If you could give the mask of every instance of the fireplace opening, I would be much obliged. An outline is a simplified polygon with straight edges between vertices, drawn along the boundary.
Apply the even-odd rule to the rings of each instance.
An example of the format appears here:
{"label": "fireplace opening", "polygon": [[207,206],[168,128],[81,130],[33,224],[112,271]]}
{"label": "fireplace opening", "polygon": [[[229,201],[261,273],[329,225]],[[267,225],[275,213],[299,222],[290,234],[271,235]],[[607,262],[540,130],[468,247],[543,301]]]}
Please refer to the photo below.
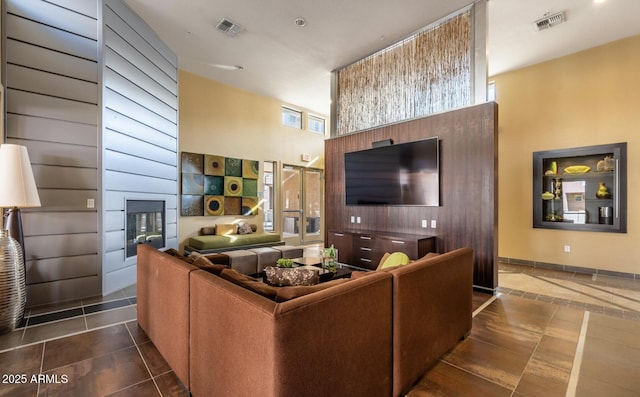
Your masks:
{"label": "fireplace opening", "polygon": [[161,200],[126,200],[126,258],[137,255],[137,244],[148,244],[158,248],[163,248],[165,245],[165,202]]}

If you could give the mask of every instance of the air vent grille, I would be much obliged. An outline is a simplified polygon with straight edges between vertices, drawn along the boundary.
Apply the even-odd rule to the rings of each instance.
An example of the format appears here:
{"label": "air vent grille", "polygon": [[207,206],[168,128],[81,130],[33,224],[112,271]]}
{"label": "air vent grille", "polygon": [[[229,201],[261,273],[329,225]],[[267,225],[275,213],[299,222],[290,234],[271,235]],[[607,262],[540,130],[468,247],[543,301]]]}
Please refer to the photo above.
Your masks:
{"label": "air vent grille", "polygon": [[551,15],[547,14],[542,18],[534,22],[535,27],[538,31],[547,29],[557,25],[565,21],[564,14],[563,12],[559,12]]}
{"label": "air vent grille", "polygon": [[240,25],[228,19],[224,18],[217,23],[216,29],[230,36],[235,36],[245,29]]}

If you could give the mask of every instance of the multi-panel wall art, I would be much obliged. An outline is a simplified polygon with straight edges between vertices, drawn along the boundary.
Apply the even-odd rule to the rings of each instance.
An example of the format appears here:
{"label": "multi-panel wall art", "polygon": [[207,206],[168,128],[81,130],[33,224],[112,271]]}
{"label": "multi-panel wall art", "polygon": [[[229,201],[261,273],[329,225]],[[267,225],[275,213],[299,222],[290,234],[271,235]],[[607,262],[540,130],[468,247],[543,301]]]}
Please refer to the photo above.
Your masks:
{"label": "multi-panel wall art", "polygon": [[181,204],[181,216],[188,216],[253,215],[258,215],[258,188],[259,162],[254,160],[247,160],[213,155],[182,152],[181,157],[181,173],[182,181]]}

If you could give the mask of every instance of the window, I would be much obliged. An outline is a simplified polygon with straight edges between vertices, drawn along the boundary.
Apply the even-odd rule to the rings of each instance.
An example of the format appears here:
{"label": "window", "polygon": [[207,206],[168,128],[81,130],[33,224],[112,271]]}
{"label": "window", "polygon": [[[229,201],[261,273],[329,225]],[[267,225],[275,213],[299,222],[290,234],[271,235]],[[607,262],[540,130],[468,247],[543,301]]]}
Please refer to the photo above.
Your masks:
{"label": "window", "polygon": [[487,86],[487,100],[490,101],[495,101],[496,99],[495,83],[494,81],[490,81]]}
{"label": "window", "polygon": [[264,211],[264,222],[263,227],[266,232],[274,232],[274,206],[275,202],[274,200],[275,192],[274,190],[275,186],[274,182],[275,174],[274,172],[276,164],[274,161],[264,161],[264,174],[263,178],[264,188],[264,201],[263,205]]}
{"label": "window", "polygon": [[302,129],[302,112],[297,111],[286,107],[282,107],[282,124],[286,126],[294,127],[295,128]]}
{"label": "window", "polygon": [[320,133],[321,134],[325,134],[325,119],[316,116],[310,115],[308,115],[308,130],[312,132]]}

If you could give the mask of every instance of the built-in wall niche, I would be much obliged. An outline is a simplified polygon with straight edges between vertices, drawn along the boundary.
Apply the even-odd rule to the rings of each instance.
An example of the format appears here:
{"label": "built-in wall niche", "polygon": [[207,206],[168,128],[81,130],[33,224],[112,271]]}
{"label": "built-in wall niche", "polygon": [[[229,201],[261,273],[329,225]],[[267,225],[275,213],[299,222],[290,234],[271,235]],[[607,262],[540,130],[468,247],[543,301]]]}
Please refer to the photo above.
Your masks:
{"label": "built-in wall niche", "polygon": [[182,152],[181,157],[181,216],[204,216],[241,215],[248,216],[257,215],[259,206],[258,191],[259,161],[242,159],[214,155]]}
{"label": "built-in wall niche", "polygon": [[137,244],[148,244],[160,249],[166,246],[165,219],[165,201],[161,200],[127,200],[125,209],[126,213],[126,258],[137,255]]}
{"label": "built-in wall niche", "polygon": [[627,143],[620,143],[533,152],[533,227],[538,228],[591,231],[626,233],[627,195]]}

